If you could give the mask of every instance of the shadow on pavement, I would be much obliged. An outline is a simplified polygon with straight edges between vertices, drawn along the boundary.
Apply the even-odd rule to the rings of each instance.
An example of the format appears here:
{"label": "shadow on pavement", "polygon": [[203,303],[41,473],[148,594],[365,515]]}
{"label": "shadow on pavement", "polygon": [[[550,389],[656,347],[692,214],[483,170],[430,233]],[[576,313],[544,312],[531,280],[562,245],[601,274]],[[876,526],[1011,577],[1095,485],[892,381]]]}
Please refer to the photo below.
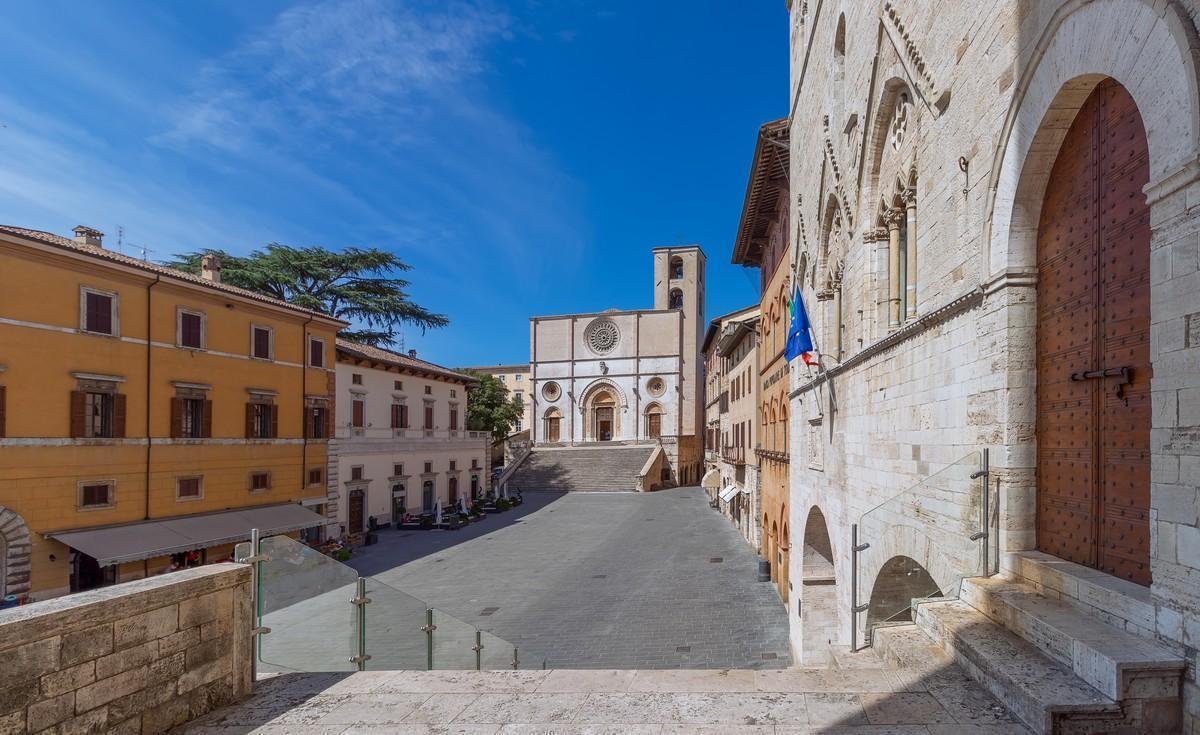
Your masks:
{"label": "shadow on pavement", "polygon": [[527,516],[551,504],[567,494],[562,491],[525,491],[523,495],[524,503],[503,513],[493,513],[480,520],[456,530],[416,530],[388,528],[378,531],[378,542],[371,546],[365,546],[355,549],[354,554],[346,563],[363,576],[375,575],[445,550],[515,524]]}

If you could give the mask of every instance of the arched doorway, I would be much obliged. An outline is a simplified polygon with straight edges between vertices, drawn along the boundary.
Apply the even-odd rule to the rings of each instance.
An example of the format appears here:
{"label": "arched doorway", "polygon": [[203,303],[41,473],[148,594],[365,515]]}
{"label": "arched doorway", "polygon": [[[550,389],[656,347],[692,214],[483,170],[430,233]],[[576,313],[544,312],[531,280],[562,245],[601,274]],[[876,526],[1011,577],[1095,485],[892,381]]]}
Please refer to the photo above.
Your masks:
{"label": "arched doorway", "polygon": [[771,569],[771,580],[777,584],[781,578],[779,560],[778,531],[778,527],[777,522],[772,521],[770,529],[770,539],[771,555],[769,556]]}
{"label": "arched doorway", "polygon": [[[662,429],[663,408],[657,403],[652,403],[646,408],[645,415],[645,436],[649,439],[657,439],[661,437]],[[687,478],[686,467],[685,469],[685,482]]]}
{"label": "arched doorway", "polygon": [[801,560],[801,622],[802,648],[800,652],[801,661],[805,663],[827,661],[829,649],[838,639],[837,584],[834,557],[825,516],[819,507],[814,506],[810,511],[805,524]]}
{"label": "arched doorway", "polygon": [[0,506],[0,597],[8,595],[18,595],[29,592],[31,571],[30,556],[28,552],[30,545],[29,531],[22,517],[13,510]]}
{"label": "arched doorway", "polygon": [[912,621],[912,599],[943,596],[940,589],[929,573],[920,563],[908,556],[894,556],[883,565],[875,579],[871,592],[866,622],[868,637],[873,627],[882,623]]}
{"label": "arched doorway", "polygon": [[551,407],[545,412],[543,422],[543,441],[551,443],[556,443],[560,441],[561,433],[561,414],[557,408]]}
{"label": "arched doorway", "polygon": [[1079,110],[1060,147],[1044,195],[1037,233],[1036,441],[1037,549],[1148,586],[1151,580],[1149,511],[1150,501],[1150,212],[1143,190],[1149,179],[1149,156],[1145,129],[1137,106],[1125,87],[1108,78],[1097,85]]}
{"label": "arched doorway", "polygon": [[615,433],[615,412],[616,402],[611,393],[606,390],[601,390],[594,395],[592,402],[592,412],[593,416],[592,429],[592,436],[597,441],[611,441]]}

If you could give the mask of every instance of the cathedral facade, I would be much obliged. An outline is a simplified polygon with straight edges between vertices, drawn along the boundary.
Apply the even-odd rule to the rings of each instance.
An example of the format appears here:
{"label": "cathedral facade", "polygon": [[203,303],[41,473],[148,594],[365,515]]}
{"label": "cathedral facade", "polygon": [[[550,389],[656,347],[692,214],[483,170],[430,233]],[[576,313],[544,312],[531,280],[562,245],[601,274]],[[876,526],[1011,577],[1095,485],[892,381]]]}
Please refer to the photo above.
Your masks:
{"label": "cathedral facade", "polygon": [[653,308],[530,318],[530,383],[532,406],[531,439],[535,446],[565,446],[619,444],[662,444],[670,459],[671,477],[662,479],[675,484],[698,483],[702,468],[703,388],[698,348],[703,336],[704,314],[705,255],[698,246],[661,247],[653,250]]}

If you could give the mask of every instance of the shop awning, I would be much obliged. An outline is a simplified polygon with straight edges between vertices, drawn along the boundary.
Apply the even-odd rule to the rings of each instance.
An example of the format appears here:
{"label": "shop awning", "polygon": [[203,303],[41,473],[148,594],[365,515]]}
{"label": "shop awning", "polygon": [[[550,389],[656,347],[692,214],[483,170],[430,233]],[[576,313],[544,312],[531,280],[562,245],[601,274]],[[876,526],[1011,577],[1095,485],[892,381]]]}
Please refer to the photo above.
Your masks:
{"label": "shop awning", "polygon": [[719,497],[722,502],[728,502],[741,491],[739,488],[733,485],[729,485],[722,490]]}
{"label": "shop awning", "polygon": [[258,528],[263,537],[328,524],[326,517],[294,503],[286,503],[111,526],[49,533],[45,535],[96,559],[101,567],[242,541],[249,539],[251,530]]}

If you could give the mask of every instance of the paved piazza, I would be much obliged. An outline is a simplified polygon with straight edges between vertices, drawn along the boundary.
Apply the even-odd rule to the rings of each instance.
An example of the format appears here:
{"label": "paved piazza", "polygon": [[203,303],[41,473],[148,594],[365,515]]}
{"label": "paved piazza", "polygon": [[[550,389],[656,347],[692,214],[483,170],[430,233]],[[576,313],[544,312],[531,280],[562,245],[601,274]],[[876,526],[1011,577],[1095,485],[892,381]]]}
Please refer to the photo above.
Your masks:
{"label": "paved piazza", "polygon": [[726,520],[711,509],[701,488],[683,488],[653,493],[526,493],[523,506],[456,531],[387,531],[380,534],[380,544],[367,548],[351,562],[361,572],[518,646],[524,667],[573,668],[774,668],[789,665],[786,610],[771,584],[757,582],[757,557]]}
{"label": "paved piazza", "polygon": [[851,670],[809,669],[743,671],[704,670],[644,671],[629,670],[466,672],[372,672],[349,674],[286,674],[258,683],[250,700],[215,712],[185,727],[186,735],[210,735],[308,733],[324,735],[362,733],[493,735],[743,735],[1028,735],[1028,731],[956,667],[940,662],[916,672],[885,669],[869,652]]}

